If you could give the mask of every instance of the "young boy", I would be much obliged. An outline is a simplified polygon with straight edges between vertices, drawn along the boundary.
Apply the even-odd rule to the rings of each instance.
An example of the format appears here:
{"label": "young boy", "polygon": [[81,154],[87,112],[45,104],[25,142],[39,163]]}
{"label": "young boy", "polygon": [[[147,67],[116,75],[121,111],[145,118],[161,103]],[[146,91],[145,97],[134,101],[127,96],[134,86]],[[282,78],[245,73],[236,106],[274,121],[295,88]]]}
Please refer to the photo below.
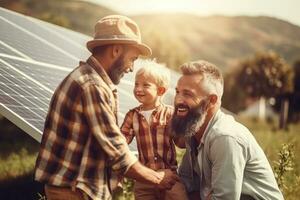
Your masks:
{"label": "young boy", "polygon": [[[131,143],[132,139],[136,137],[139,159],[142,164],[154,170],[160,170],[169,169],[175,172],[177,168],[176,153],[174,143],[168,132],[168,124],[172,115],[173,109],[171,106],[164,105],[161,100],[167,89],[170,81],[170,71],[165,67],[153,61],[146,61],[142,68],[138,70],[135,77],[134,96],[141,104],[137,107],[130,110],[126,115],[123,123],[121,127],[122,132],[126,138],[127,143]],[[141,183],[136,180],[134,188],[135,200],[183,200],[188,199],[186,193],[184,186],[181,182],[177,182],[171,189],[162,191],[151,185]]]}

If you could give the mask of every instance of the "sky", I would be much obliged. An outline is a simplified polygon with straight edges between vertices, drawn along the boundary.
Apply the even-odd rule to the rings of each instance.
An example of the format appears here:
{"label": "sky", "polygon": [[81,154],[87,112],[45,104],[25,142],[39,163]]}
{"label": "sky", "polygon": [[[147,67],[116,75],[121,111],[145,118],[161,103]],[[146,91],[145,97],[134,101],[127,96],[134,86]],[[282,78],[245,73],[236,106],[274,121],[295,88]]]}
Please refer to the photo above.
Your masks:
{"label": "sky", "polygon": [[261,15],[270,16],[285,20],[297,25],[300,26],[300,0],[88,0],[110,8],[123,14],[131,15],[151,13],[172,12],[181,12],[190,13],[203,16],[216,15],[221,15],[234,16],[238,15],[259,16]]}

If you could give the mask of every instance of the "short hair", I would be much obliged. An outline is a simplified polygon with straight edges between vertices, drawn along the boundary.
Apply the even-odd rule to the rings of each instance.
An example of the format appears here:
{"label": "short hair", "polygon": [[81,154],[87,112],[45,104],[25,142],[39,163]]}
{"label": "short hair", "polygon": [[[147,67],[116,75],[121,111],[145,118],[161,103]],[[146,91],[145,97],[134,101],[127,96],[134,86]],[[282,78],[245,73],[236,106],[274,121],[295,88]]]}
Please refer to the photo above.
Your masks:
{"label": "short hair", "polygon": [[204,90],[210,94],[215,94],[219,97],[220,101],[223,94],[224,86],[224,80],[222,74],[220,70],[217,66],[213,64],[203,60],[198,60],[200,61],[196,61],[185,63],[180,67],[181,71],[183,75],[190,75],[199,74],[203,76],[202,87]]}
{"label": "short hair", "polygon": [[136,73],[136,75],[134,76],[145,75],[143,76],[153,77],[157,86],[159,87],[163,87],[167,89],[168,89],[170,82],[170,70],[164,65],[160,63],[157,63],[155,59],[152,60],[148,59],[143,61],[138,64],[141,66]]}
{"label": "short hair", "polygon": [[92,53],[94,55],[98,54],[102,54],[104,52],[108,49],[108,47],[112,46],[110,45],[103,45],[101,46],[97,46],[93,48]]}

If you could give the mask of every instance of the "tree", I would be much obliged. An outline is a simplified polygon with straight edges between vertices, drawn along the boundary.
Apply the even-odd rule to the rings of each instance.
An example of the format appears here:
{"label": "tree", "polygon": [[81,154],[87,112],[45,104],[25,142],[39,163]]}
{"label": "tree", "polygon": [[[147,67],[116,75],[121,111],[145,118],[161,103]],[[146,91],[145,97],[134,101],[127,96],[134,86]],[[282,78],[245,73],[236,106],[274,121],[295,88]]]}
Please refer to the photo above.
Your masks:
{"label": "tree", "polygon": [[230,69],[224,76],[224,93],[222,99],[222,106],[231,111],[232,112],[237,113],[242,110],[246,109],[247,105],[246,104],[247,95],[243,89],[238,83],[237,85],[237,78],[240,73],[241,69],[240,70],[239,66],[235,66],[235,67]]}
{"label": "tree", "polygon": [[280,111],[280,106],[284,98],[288,98],[290,103],[289,110],[288,121],[296,123],[297,122],[300,120],[300,76],[300,60],[297,60],[293,65],[294,76],[294,80],[293,83],[294,89],[293,93],[289,94],[287,97],[280,95],[276,97],[276,105],[275,103],[274,108],[276,111]]}
{"label": "tree", "polygon": [[[237,81],[239,84],[250,97],[255,97],[259,98],[261,103],[264,104],[266,98],[275,97],[279,95],[287,95],[293,91],[293,72],[287,63],[277,54],[271,51],[268,52],[258,53],[251,59],[246,60],[241,63],[241,70],[237,77]],[[288,104],[286,100],[285,100],[282,105],[283,110],[282,110],[281,114],[284,114],[288,108]],[[264,119],[264,110],[260,110],[260,118]],[[283,115],[281,115],[281,120],[286,120]],[[265,108],[262,105],[261,108]]]}
{"label": "tree", "polygon": [[294,64],[294,68],[293,66],[294,72],[294,91],[292,95],[291,101],[292,115],[292,119],[295,123],[296,122],[300,120],[300,60],[297,60]]}

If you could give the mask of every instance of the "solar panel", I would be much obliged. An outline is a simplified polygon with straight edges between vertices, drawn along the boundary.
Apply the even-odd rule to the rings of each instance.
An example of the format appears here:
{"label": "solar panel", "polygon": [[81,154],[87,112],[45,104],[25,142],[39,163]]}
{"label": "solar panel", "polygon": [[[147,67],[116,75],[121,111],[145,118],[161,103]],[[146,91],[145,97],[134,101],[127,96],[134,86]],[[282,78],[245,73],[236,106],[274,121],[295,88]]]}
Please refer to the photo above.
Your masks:
{"label": "solar panel", "polygon": [[[88,54],[87,50],[82,47],[75,45],[76,41],[70,42],[72,40],[66,39],[68,35],[63,36],[53,31],[49,31],[49,28],[43,28],[42,24],[33,22],[29,17],[22,17],[22,15],[18,14],[13,15],[13,13],[2,8],[0,10],[0,20],[1,30],[0,28],[1,41],[8,46],[15,49],[24,54],[29,58],[34,60],[58,65],[72,68],[78,64],[78,60],[85,59]],[[6,16],[7,18],[3,17]]]}
{"label": "solar panel", "polygon": [[10,55],[14,56],[23,57],[22,53],[21,55],[20,52],[17,51],[12,48],[9,47],[11,46],[6,45],[4,42],[0,41],[0,50],[1,54]]}
{"label": "solar panel", "polygon": [[[44,123],[51,98],[55,89],[58,85],[69,72],[78,65],[79,61],[87,59],[90,53],[86,49],[85,44],[91,37],[51,24],[0,8],[0,107],[0,113],[38,141],[42,140],[41,139]],[[119,124],[122,122],[125,114],[130,109],[138,105],[138,103],[132,94],[134,83],[134,73],[130,73],[125,76],[118,87],[120,107],[119,111]],[[173,95],[170,91],[166,96],[166,101],[171,105]],[[173,72],[171,86],[174,86],[175,81],[179,76]],[[135,140],[130,146],[132,150],[136,150]],[[142,60],[137,61],[142,63]]]}

